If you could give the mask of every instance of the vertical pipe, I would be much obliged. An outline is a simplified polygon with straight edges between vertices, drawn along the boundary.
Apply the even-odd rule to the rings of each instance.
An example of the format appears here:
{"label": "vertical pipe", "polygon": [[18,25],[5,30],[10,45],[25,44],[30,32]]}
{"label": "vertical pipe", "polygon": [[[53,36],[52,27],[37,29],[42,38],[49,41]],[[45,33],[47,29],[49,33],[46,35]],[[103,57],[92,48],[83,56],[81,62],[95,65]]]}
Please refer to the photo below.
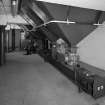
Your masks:
{"label": "vertical pipe", "polygon": [[21,50],[21,30],[19,30],[19,50]]}
{"label": "vertical pipe", "polygon": [[8,39],[9,37],[8,44],[9,42],[8,47],[8,51],[10,52],[12,49],[12,30],[10,28],[9,33]]}
{"label": "vertical pipe", "polygon": [[15,29],[12,29],[12,51],[16,50],[15,49]]}
{"label": "vertical pipe", "polygon": [[5,62],[5,27],[4,26],[0,26],[0,65],[3,65]]}
{"label": "vertical pipe", "polygon": [[21,34],[22,32],[20,30],[20,51],[22,49],[22,45]]}
{"label": "vertical pipe", "polygon": [[0,65],[2,65],[2,27],[0,25]]}
{"label": "vertical pipe", "polygon": [[1,43],[2,41],[1,48],[1,64],[3,64],[4,60],[4,38],[3,31],[2,29],[1,36]]}
{"label": "vertical pipe", "polygon": [[6,51],[8,54],[9,50],[9,30],[7,30],[6,33]]}
{"label": "vertical pipe", "polygon": [[46,39],[46,48],[47,50],[49,46],[48,45],[48,39]]}
{"label": "vertical pipe", "polygon": [[17,15],[18,5],[18,0],[11,0],[11,11],[13,16],[15,17]]}

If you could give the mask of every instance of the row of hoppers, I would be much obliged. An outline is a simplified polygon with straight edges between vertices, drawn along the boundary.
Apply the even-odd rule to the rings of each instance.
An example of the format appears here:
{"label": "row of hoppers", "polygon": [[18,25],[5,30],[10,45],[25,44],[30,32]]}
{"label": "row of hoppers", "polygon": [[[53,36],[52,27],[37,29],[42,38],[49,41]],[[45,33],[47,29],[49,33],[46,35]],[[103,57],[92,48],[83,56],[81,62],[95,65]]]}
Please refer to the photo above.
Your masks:
{"label": "row of hoppers", "polygon": [[89,94],[95,98],[98,98],[102,96],[105,96],[105,78],[91,72],[90,71],[92,70],[88,70],[79,66],[78,68],[79,63],[79,59],[80,59],[79,55],[77,53],[77,49],[76,45],[75,47],[69,47],[67,43],[63,40],[62,39],[58,39],[52,46],[52,58],[56,60],[57,61],[65,63],[70,66],[74,67],[73,69],[75,70],[72,70],[76,73],[74,73],[75,79],[75,81],[79,87],[80,88],[85,91],[85,92]]}
{"label": "row of hoppers", "polygon": [[77,65],[79,62],[79,55],[77,53],[77,47],[76,46],[72,47],[69,47],[67,43],[62,39],[61,38],[57,40],[56,43],[55,42],[52,46],[52,57],[57,60],[63,62],[67,63],[67,64],[72,66],[73,65]]}

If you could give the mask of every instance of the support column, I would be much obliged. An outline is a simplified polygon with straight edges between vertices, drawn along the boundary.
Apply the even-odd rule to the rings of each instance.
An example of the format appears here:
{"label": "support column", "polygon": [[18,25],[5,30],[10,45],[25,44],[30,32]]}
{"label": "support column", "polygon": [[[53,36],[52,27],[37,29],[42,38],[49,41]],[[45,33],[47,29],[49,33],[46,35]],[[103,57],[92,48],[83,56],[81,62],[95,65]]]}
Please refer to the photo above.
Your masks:
{"label": "support column", "polygon": [[5,26],[0,26],[0,65],[3,65],[5,62]]}
{"label": "support column", "polygon": [[22,45],[21,34],[21,29],[20,31],[19,38],[20,36],[19,40],[20,42],[19,45],[21,51],[22,49]]}
{"label": "support column", "polygon": [[15,31],[15,50],[16,48],[19,52],[20,48],[20,39],[21,41],[20,36],[20,31],[21,30],[17,29]]}
{"label": "support column", "polygon": [[6,30],[5,34],[6,32],[6,51],[8,54],[9,50],[9,30]]}
{"label": "support column", "polygon": [[48,39],[45,39],[45,49],[48,49]]}
{"label": "support column", "polygon": [[12,51],[16,50],[15,49],[15,29],[12,29]]}
{"label": "support column", "polygon": [[10,28],[9,33],[8,40],[9,38],[8,43],[9,43],[8,46],[9,47],[8,50],[9,48],[8,52],[11,52],[12,50],[12,30]]}

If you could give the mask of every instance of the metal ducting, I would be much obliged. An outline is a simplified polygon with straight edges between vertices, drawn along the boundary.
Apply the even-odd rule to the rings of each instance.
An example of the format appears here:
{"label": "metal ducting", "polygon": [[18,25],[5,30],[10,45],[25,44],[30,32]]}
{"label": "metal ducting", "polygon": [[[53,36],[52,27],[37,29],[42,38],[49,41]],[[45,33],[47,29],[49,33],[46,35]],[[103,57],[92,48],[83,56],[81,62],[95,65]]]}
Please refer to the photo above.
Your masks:
{"label": "metal ducting", "polygon": [[11,0],[11,12],[13,16],[16,16],[18,11],[18,0]]}

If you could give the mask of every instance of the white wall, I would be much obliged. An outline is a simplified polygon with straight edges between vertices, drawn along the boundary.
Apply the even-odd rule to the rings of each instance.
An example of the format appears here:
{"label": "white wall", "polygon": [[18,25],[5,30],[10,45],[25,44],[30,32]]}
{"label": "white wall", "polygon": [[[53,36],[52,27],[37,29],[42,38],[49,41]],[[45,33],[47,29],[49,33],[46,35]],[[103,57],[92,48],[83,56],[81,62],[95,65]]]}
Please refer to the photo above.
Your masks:
{"label": "white wall", "polygon": [[105,71],[105,21],[102,26],[100,26],[97,28],[91,33],[86,37],[79,43],[78,44],[77,46],[79,47],[78,50],[79,56],[80,54],[80,60],[84,62],[99,68],[102,69],[104,69]]}

